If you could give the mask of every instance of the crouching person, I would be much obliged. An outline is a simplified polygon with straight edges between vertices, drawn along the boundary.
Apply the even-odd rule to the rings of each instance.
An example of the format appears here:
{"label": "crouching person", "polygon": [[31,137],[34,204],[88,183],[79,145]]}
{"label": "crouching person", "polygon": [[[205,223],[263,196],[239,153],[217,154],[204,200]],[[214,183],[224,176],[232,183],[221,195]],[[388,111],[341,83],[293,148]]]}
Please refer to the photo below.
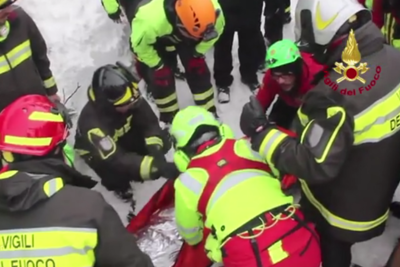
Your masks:
{"label": "crouching person", "polygon": [[179,232],[188,244],[197,245],[203,238],[203,227],[211,229],[211,233],[207,238],[205,246],[208,256],[212,261],[222,263],[226,267],[320,267],[320,254],[319,241],[312,225],[304,221],[302,212],[295,205],[291,196],[287,196],[280,190],[280,182],[271,175],[271,170],[256,153],[252,152],[249,142],[245,139],[235,140],[232,131],[227,125],[219,123],[212,114],[199,107],[189,107],[177,113],[170,129],[176,150],[174,157],[175,164],[182,173],[175,182],[175,196],[176,220]]}
{"label": "crouching person", "polygon": [[104,199],[99,192],[71,185],[76,180],[81,180],[83,175],[63,161],[61,155],[68,133],[65,117],[46,96],[36,95],[27,95],[19,98],[6,107],[0,114],[0,149],[6,161],[14,160],[0,171],[0,240],[14,240],[18,236],[25,235],[25,246],[13,246],[7,241],[0,251],[1,266],[12,266],[24,261],[33,265],[86,267],[91,266],[105,267],[109,266],[130,267],[153,267],[152,260],[138,248],[134,236],[127,232],[116,212]]}
{"label": "crouching person", "polygon": [[125,201],[130,201],[132,198],[131,181],[138,181],[157,180],[160,176],[168,177],[168,166],[163,155],[170,149],[171,144],[168,132],[161,130],[157,117],[147,102],[141,97],[136,78],[126,69],[120,65],[106,65],[97,69],[93,76],[92,83],[88,90],[88,101],[82,110],[78,120],[75,141],[75,149],[84,160],[100,177],[102,185]]}

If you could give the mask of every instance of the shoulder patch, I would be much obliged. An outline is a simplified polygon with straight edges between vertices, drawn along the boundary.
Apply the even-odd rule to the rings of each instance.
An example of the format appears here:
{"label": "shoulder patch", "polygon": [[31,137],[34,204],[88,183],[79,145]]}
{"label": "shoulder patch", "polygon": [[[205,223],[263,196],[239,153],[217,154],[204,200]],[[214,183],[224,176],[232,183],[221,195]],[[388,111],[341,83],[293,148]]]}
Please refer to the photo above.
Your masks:
{"label": "shoulder patch", "polygon": [[114,142],[111,138],[110,136],[107,136],[100,139],[99,144],[100,148],[105,152],[111,151],[114,147]]}

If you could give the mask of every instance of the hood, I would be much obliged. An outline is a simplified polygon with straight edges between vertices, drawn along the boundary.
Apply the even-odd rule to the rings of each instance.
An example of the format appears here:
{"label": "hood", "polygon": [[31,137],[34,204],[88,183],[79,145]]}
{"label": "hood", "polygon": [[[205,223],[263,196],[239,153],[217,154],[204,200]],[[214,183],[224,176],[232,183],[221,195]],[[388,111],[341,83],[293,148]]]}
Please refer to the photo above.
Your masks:
{"label": "hood", "polygon": [[8,167],[3,169],[0,175],[0,210],[19,211],[29,210],[38,203],[46,200],[49,198],[44,192],[43,187],[46,182],[57,177],[62,177],[63,184],[67,184],[91,189],[98,183],[87,176],[84,176],[74,169],[65,164],[62,160],[56,159],[40,159],[38,160],[32,160],[24,162],[11,163]]}
{"label": "hood", "polygon": [[43,189],[44,184],[48,181],[52,179],[53,177],[46,175],[41,175],[17,172],[9,178],[7,174],[11,174],[16,171],[9,170],[8,172],[4,172],[1,174],[7,178],[0,178],[0,212],[5,210],[13,212],[29,210],[38,203],[47,200],[49,197],[45,193]]}

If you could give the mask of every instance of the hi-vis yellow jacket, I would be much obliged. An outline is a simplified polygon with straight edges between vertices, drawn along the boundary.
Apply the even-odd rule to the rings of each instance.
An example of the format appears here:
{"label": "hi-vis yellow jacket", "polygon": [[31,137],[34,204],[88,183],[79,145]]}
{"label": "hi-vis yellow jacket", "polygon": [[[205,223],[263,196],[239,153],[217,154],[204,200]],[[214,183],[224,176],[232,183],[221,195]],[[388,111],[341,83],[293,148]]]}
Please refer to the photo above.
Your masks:
{"label": "hi-vis yellow jacket", "polygon": [[153,267],[149,257],[140,251],[136,244],[134,236],[127,232],[117,214],[111,206],[105,202],[100,193],[87,189],[68,185],[68,181],[80,179],[80,174],[61,161],[45,159],[41,160],[29,161],[10,164],[7,170],[0,172],[0,267],[20,266],[83,267],[95,266],[104,267],[116,266],[121,267]]}
{"label": "hi-vis yellow jacket", "polygon": [[[389,45],[385,45],[380,30],[371,22],[354,32],[362,56],[361,61],[368,64],[369,69],[362,77],[366,83],[344,81],[338,84],[339,89],[335,91],[323,80],[307,93],[298,112],[298,118],[302,126],[297,131],[299,138],[295,139],[273,128],[267,130],[259,152],[263,155],[269,164],[286,173],[290,173],[300,177],[306,204],[311,204],[320,215],[319,226],[341,240],[352,242],[361,242],[382,234],[389,213],[388,208],[400,179],[400,77],[397,72],[400,67],[400,53]],[[334,81],[343,76],[331,70],[329,74],[329,80]],[[340,58],[342,51],[337,51],[332,58]],[[350,92],[344,93],[345,88]]]}
{"label": "hi-vis yellow jacket", "polygon": [[[237,229],[261,214],[281,206],[293,204],[293,197],[284,195],[280,187],[280,182],[263,169],[269,169],[260,156],[251,149],[248,141],[243,139],[239,140],[223,139],[220,143],[208,148],[193,158],[188,168],[175,182],[175,215],[179,233],[189,245],[195,245],[203,239],[203,228],[212,229],[213,235],[209,235],[206,242],[206,249],[215,255],[219,253],[225,239]],[[211,179],[213,183],[218,182],[217,186],[204,206],[205,212],[204,217],[198,207],[207,184]],[[288,255],[278,245],[270,247],[278,255],[280,251],[283,258]],[[243,164],[245,159],[247,168],[236,167]],[[216,256],[210,256],[216,261],[221,260]],[[214,171],[217,165],[221,171]],[[226,172],[226,175],[219,175]]]}
{"label": "hi-vis yellow jacket", "polygon": [[35,23],[29,15],[21,8],[17,7],[4,26],[9,27],[9,32],[7,36],[0,37],[0,110],[22,95],[29,94],[52,95],[57,93],[57,87],[50,68],[50,62],[47,56],[47,47],[45,41]]}

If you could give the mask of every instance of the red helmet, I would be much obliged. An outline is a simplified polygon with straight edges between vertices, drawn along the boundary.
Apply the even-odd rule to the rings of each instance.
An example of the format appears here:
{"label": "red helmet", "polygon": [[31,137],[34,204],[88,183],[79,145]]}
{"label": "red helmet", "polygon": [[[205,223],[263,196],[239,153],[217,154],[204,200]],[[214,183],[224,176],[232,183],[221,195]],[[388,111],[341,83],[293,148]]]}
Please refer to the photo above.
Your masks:
{"label": "red helmet", "polygon": [[19,154],[37,156],[44,156],[53,150],[65,141],[68,135],[68,131],[67,126],[62,115],[56,108],[55,104],[50,101],[46,96],[36,95],[26,95],[17,99],[3,110],[0,114],[0,150]]}

